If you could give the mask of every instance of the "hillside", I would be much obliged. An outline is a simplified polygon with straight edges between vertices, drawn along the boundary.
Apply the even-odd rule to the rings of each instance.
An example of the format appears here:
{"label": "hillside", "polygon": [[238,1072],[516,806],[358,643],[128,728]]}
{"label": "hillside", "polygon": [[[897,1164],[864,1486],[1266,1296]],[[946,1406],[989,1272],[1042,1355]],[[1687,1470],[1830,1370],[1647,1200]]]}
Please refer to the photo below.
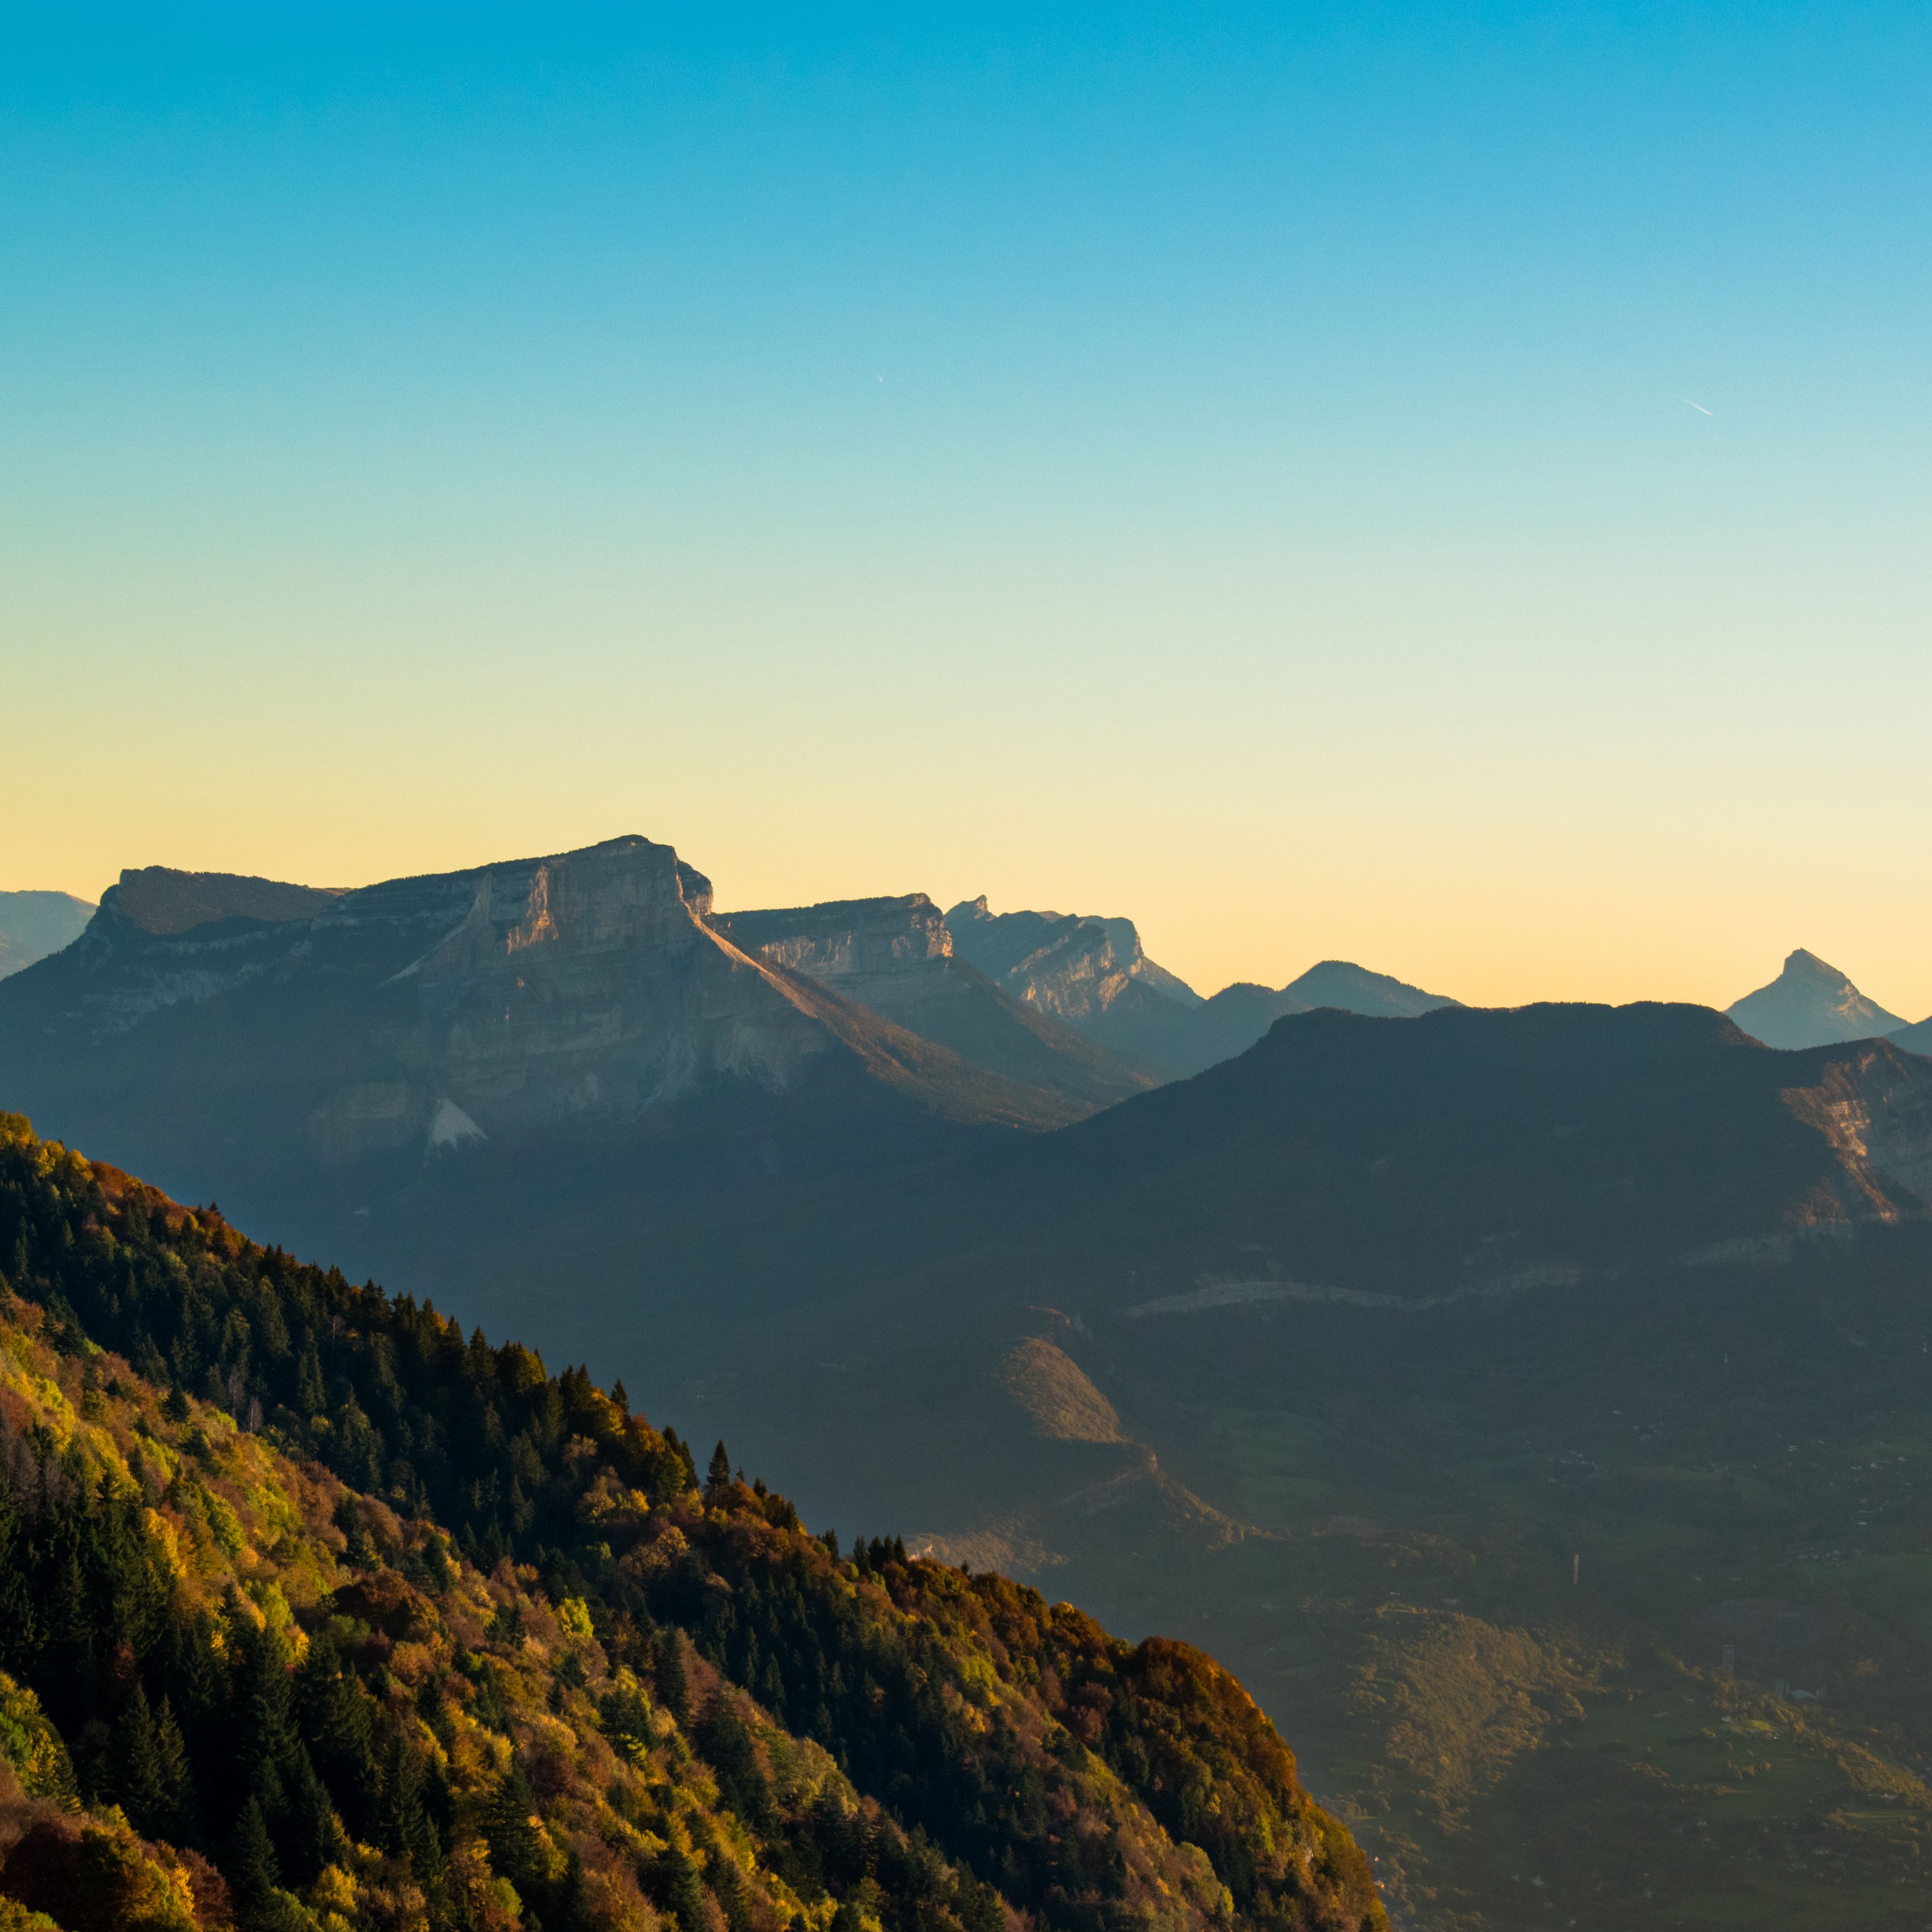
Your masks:
{"label": "hillside", "polygon": [[68,1928],[616,1927],[1016,1932],[1022,1924],[1348,1928],[1382,1923],[1362,1855],[1298,1787],[1288,1752],[1231,1678],[1185,1645],[1118,1642],[1078,1612],[1001,1580],[908,1557],[899,1542],[812,1538],[784,1500],[733,1474],[721,1445],[701,1490],[684,1446],[574,1370],[553,1378],[530,1351],[464,1335],[430,1308],[303,1266],[62,1150],[0,1118],[0,1251],[12,1257],[0,1322],[0,1894]]}
{"label": "hillside", "polygon": [[4,979],[71,943],[84,929],[95,908],[90,904],[64,892],[50,891],[0,891],[0,979]]}

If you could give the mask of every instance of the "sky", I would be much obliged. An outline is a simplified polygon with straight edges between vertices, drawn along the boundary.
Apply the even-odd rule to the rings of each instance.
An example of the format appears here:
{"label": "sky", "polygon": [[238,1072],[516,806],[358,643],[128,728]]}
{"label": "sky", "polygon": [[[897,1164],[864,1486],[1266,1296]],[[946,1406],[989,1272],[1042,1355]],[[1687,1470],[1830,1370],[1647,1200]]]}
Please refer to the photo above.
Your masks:
{"label": "sky", "polygon": [[98,894],[124,866],[160,863],[343,884],[647,834],[710,873],[724,908],[902,891],[1135,917],[1150,954],[1206,991],[1345,956],[1468,1000],[1737,998],[1806,945],[1910,1019],[1932,1012],[1932,664],[1927,533],[1932,506],[1932,14],[1922,6],[664,8],[183,4],[11,10],[0,29],[0,885]]}

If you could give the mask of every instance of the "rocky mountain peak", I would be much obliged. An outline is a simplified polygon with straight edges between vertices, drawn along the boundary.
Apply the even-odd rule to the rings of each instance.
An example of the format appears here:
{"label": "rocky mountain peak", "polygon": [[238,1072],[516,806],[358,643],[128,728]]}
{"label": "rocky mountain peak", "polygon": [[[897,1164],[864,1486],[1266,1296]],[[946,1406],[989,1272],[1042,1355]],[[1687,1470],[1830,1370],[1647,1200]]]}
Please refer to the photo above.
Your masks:
{"label": "rocky mountain peak", "polygon": [[1778,978],[1732,1004],[1726,1014],[1749,1036],[1769,1046],[1792,1050],[1887,1035],[1900,1031],[1907,1023],[1864,995],[1842,971],[1802,947],[1790,953]]}
{"label": "rocky mountain peak", "polygon": [[1147,958],[1132,920],[1030,910],[994,915],[985,895],[950,908],[945,917],[958,952],[1016,999],[1079,1026],[1105,1015],[1130,988],[1186,1006],[1199,1003],[1191,987]]}

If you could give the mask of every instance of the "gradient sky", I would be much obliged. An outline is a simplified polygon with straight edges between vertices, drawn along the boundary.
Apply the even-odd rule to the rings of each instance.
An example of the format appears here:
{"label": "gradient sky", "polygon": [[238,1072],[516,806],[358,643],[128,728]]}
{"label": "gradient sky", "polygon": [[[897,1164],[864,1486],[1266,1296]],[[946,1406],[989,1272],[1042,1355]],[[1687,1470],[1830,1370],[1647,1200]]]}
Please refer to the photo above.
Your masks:
{"label": "gradient sky", "polygon": [[0,32],[0,884],[98,893],[122,866],[158,862],[344,884],[647,832],[712,873],[726,906],[900,890],[1135,916],[1154,955],[1206,988],[1346,956],[1467,999],[1736,998],[1804,944],[1911,1019],[1932,1011],[1932,643],[1927,617],[1932,404],[1932,14],[1922,5],[614,9],[334,4],[10,10]]}

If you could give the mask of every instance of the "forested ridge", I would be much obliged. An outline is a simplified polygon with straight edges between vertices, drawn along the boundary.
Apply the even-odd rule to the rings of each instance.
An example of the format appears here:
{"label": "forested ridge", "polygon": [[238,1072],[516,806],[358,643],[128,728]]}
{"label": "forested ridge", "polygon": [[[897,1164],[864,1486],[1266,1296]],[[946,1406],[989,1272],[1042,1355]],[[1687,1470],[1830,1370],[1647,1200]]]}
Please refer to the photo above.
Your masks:
{"label": "forested ridge", "polygon": [[700,1485],[688,1448],[575,1370],[553,1376],[531,1351],[463,1333],[435,1310],[245,1241],[212,1209],[193,1213],[0,1117],[0,1927],[479,1928],[674,1928],[674,1932],[1004,1932],[1028,1924],[1082,1932],[1201,1925],[1349,1928],[1383,1922],[1361,1852],[1298,1786],[1288,1750],[1234,1681],[1187,1646],[1119,1643],[1080,1612],[1006,1580],[908,1558],[899,1543],[810,1537],[787,1501],[734,1475],[720,1445]]}

